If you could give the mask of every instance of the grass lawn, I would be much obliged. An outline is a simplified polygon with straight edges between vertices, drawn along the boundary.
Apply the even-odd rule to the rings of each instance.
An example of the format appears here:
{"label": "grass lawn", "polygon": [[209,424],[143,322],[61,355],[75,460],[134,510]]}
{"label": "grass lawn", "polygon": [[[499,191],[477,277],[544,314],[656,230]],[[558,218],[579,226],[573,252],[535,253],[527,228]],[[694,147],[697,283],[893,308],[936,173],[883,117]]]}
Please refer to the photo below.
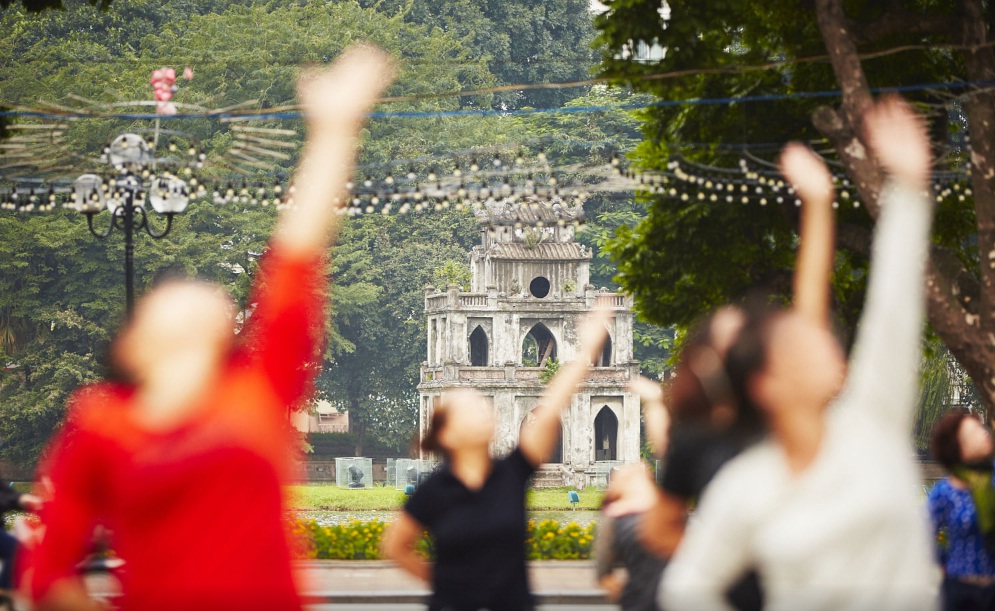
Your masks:
{"label": "grass lawn", "polygon": [[[302,484],[289,487],[292,508],[300,510],[321,511],[350,511],[395,510],[400,508],[405,498],[403,492],[390,487],[375,486],[367,489],[347,489],[327,484]],[[540,490],[530,490],[528,497],[528,510],[554,511],[571,509],[567,494],[570,488],[551,488]],[[597,510],[600,506],[603,492],[594,488],[579,491],[580,501],[576,509]]]}
{"label": "grass lawn", "polygon": [[[527,503],[529,511],[549,511],[568,510],[572,509],[568,496],[568,492],[576,489],[567,487],[560,487],[556,488],[547,488],[529,491]],[[575,507],[579,510],[598,510],[601,506],[604,491],[593,487],[578,491],[580,502]]]}
{"label": "grass lawn", "polygon": [[291,508],[301,510],[346,511],[394,510],[400,508],[404,501],[403,491],[396,490],[392,487],[375,486],[371,488],[359,489],[340,488],[329,484],[302,484],[289,486]]}

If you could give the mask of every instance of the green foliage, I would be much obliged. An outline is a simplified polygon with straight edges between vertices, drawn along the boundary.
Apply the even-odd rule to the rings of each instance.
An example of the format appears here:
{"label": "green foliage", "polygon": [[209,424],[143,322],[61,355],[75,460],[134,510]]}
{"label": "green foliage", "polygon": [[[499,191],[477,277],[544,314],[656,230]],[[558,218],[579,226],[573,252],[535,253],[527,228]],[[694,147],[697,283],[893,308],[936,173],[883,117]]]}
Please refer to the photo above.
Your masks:
{"label": "green foliage", "polygon": [[522,365],[525,367],[537,367],[539,363],[539,346],[537,340],[530,334],[528,334],[523,341],[522,358]]}
{"label": "green foliage", "polygon": [[406,455],[417,424],[417,381],[425,350],[424,286],[434,282],[435,271],[465,257],[477,234],[477,227],[470,214],[450,209],[428,215],[368,216],[347,223],[334,256],[336,290],[341,292],[357,286],[366,291],[364,301],[357,300],[349,310],[336,309],[334,322],[337,339],[327,353],[329,364],[319,379],[319,388],[331,402],[349,410],[351,430],[357,434],[356,455],[362,455],[363,436],[368,431],[393,449],[395,455]]}
{"label": "green foliage", "polygon": [[545,384],[549,383],[551,379],[555,376],[561,365],[557,358],[550,358],[546,360],[542,370],[539,375],[539,379]]}
{"label": "green foliage", "polygon": [[952,387],[949,368],[949,353],[942,345],[937,342],[933,350],[928,350],[921,360],[920,377],[920,391],[916,414],[916,419],[914,431],[916,449],[921,452],[928,451],[930,435],[934,424],[947,410]]}
{"label": "green foliage", "polygon": [[[312,449],[310,460],[329,460],[337,457],[352,456],[355,450],[356,433],[308,433],[307,442],[311,445]],[[399,456],[393,445],[386,444],[378,438],[366,440],[363,456],[374,459],[393,458]]]}
{"label": "green foliage", "polygon": [[[609,10],[594,19],[601,51],[600,73],[664,100],[732,97],[730,104],[656,106],[641,112],[644,140],[629,157],[637,168],[663,169],[673,157],[734,168],[744,149],[769,162],[787,140],[817,141],[822,137],[811,124],[811,113],[826,101],[810,98],[744,103],[735,100],[744,96],[830,90],[838,88],[829,62],[791,62],[795,59],[826,53],[812,4],[778,0],[766,3],[673,1],[663,10],[659,2],[648,0],[614,0],[606,3]],[[705,312],[759,289],[787,298],[797,239],[797,210],[791,206],[727,205],[673,200],[655,196],[641,199],[649,214],[637,224],[621,227],[606,249],[620,263],[618,281],[633,294],[641,318],[655,323],[686,328]],[[837,216],[841,233],[857,239],[842,240],[833,289],[841,325],[851,331],[858,317],[865,287],[867,243],[872,222],[864,207],[841,206]],[[923,50],[885,56],[863,63],[871,87],[968,80],[958,53]],[[977,260],[968,238],[974,227],[970,201],[940,207],[936,228],[964,261]],[[910,44],[947,43],[945,37],[902,29],[860,47],[862,52]],[[886,3],[862,0],[845,3],[851,29],[860,32],[891,9]],[[916,3],[904,8],[927,19],[950,15],[952,4]],[[657,61],[632,61],[632,54],[639,43],[658,44],[667,52]],[[785,60],[785,65],[759,71],[736,68]],[[644,79],[647,74],[681,72],[672,78]],[[922,101],[939,101],[930,94],[912,94]]]}
{"label": "green foliage", "polygon": [[[124,296],[122,271],[124,246],[119,233],[102,243],[88,234],[85,221],[77,213],[58,211],[38,216],[0,214],[0,257],[7,271],[0,276],[0,359],[6,368],[0,373],[0,435],[3,439],[2,456],[22,465],[31,463],[60,420],[66,398],[79,385],[97,380],[104,373],[101,362],[113,331],[123,314]],[[267,234],[273,216],[256,210],[237,215],[232,209],[200,207],[176,219],[174,233],[166,240],[156,241],[140,236],[136,238],[136,284],[140,293],[159,269],[179,267],[227,287],[241,305],[247,299],[247,288],[236,264],[247,266],[246,252],[258,252],[263,244],[259,229]]]}
{"label": "green foliage", "polygon": [[981,410],[981,402],[976,389],[944,344],[935,336],[928,336],[924,343],[923,355],[920,362],[920,383],[915,422],[913,432],[916,449],[925,455],[929,449],[929,442],[932,429],[938,419],[954,406],[969,409],[973,411]]}
{"label": "green foliage", "polygon": [[[149,98],[148,74],[160,65],[193,65],[195,80],[183,82],[176,101],[220,107],[258,98],[264,106],[294,103],[293,82],[303,64],[328,61],[350,42],[370,39],[406,60],[392,94],[422,93],[426,88],[457,89],[493,83],[482,62],[468,59],[462,44],[443,33],[367,10],[352,2],[240,3],[118,0],[111,11],[101,12],[82,2],[36,16],[13,10],[0,14],[0,73],[4,98],[32,105],[39,98],[76,105],[68,93],[100,101]],[[0,376],[0,433],[5,441],[0,455],[22,463],[31,463],[61,417],[65,397],[77,385],[96,380],[102,373],[99,360],[122,313],[122,237],[117,233],[103,243],[91,238],[80,215],[59,212],[35,217],[0,215],[0,249],[6,272],[0,279],[0,355],[7,367]],[[367,429],[392,442],[390,454],[403,454],[414,427],[417,372],[424,348],[423,290],[435,266],[464,259],[477,229],[471,217],[451,210],[443,214],[351,220],[344,229],[329,273],[335,278],[333,314],[328,329],[328,363],[318,388],[330,399],[351,408],[358,447]],[[171,235],[162,241],[136,238],[136,275],[139,294],[159,269],[179,267],[225,285],[244,308],[256,263],[249,254],[262,252],[275,220],[271,209],[196,203],[175,221]],[[424,120],[371,122],[362,154],[366,162],[379,162],[498,141],[515,131],[517,123],[488,119],[442,118]],[[89,120],[73,122],[65,135],[69,149],[91,155],[113,133],[146,125],[119,121]],[[213,157],[226,146],[231,134],[216,121],[185,121],[181,127],[202,138]],[[458,101],[440,100],[397,105],[402,110],[438,110],[457,107]],[[299,123],[273,122],[272,127],[302,127]]]}
{"label": "green foliage", "polygon": [[[40,12],[49,9],[64,9],[62,0],[20,0],[20,3],[27,12]],[[98,6],[102,10],[106,10],[110,5],[113,0],[88,0],[91,5]],[[13,2],[13,0],[0,0],[0,9],[7,9]]]}
{"label": "green foliage", "polygon": [[[650,103],[653,96],[635,93],[623,88],[596,85],[585,94],[566,103],[564,107],[604,107],[610,109],[597,113],[563,113],[535,121],[535,128],[552,136],[547,148],[551,156],[565,163],[592,164],[606,164],[615,156],[634,149],[642,139],[639,113],[622,107]],[[646,215],[645,204],[636,201],[627,193],[622,194],[609,191],[595,194],[584,203],[588,221],[582,232],[578,233],[577,240],[591,250],[590,282],[594,286],[618,290],[618,265],[613,259],[609,246],[620,229],[636,226]],[[657,377],[663,372],[670,355],[670,343],[668,339],[673,337],[673,329],[663,329],[637,318],[634,324],[634,356],[640,363],[642,374]]]}
{"label": "green foliage", "polygon": [[461,291],[469,291],[472,278],[472,274],[468,265],[464,262],[452,260],[445,261],[433,271],[433,285],[441,290],[444,290],[451,285],[456,285]]}
{"label": "green foliage", "polygon": [[[390,96],[476,88],[517,81],[584,79],[591,64],[588,42],[592,36],[586,0],[453,2],[439,0],[383,1],[367,8],[356,2],[183,1],[117,0],[104,12],[84,1],[65,2],[65,10],[29,14],[17,6],[0,13],[0,100],[30,106],[41,100],[79,107],[74,95],[104,103],[150,98],[149,73],[160,66],[193,66],[194,80],[181,82],[175,101],[219,109],[256,98],[263,108],[295,103],[293,81],[304,66],[329,62],[350,42],[369,39],[403,60]],[[343,229],[328,275],[334,280],[325,367],[317,386],[322,396],[351,412],[353,454],[377,453],[405,455],[416,424],[418,367],[424,359],[424,285],[467,285],[466,252],[477,243],[480,228],[469,214],[450,209],[439,213],[351,219]],[[78,214],[58,212],[34,217],[0,214],[0,357],[8,368],[0,372],[0,456],[30,464],[61,417],[68,392],[103,375],[100,361],[123,310],[123,245],[119,233],[102,243],[91,237]],[[368,125],[361,149],[362,171],[376,177],[387,173],[398,159],[412,159],[415,171],[423,171],[440,155],[477,146],[528,144],[535,149],[542,145],[556,162],[599,163],[639,141],[639,121],[620,106],[639,99],[622,88],[598,87],[575,90],[551,89],[491,97],[430,99],[393,104],[391,110],[431,111],[484,106],[616,106],[604,113],[374,120]],[[166,240],[136,239],[136,275],[139,294],[162,268],[178,267],[226,286],[241,307],[246,307],[258,253],[264,249],[275,219],[272,209],[195,203],[177,221]],[[594,251],[592,282],[611,287],[615,269],[602,247],[617,227],[636,223],[643,209],[611,196],[588,202],[591,230],[579,239]],[[65,135],[68,150],[90,158],[112,134],[151,126],[151,122],[89,119],[70,122]],[[214,160],[230,145],[233,133],[216,120],[196,119],[173,125],[201,139]],[[636,342],[636,356],[647,364],[666,357],[662,342]],[[259,173],[259,181],[284,180],[292,172],[293,159],[275,174]],[[304,131],[302,122],[273,120],[256,124]],[[226,170],[210,163],[203,174],[226,178]]]}
{"label": "green foliage", "polygon": [[[451,32],[479,57],[485,60],[490,71],[497,76],[501,84],[574,81],[588,78],[595,57],[589,46],[594,36],[587,0],[362,0],[364,4],[391,14],[400,14],[406,20]],[[494,108],[509,109],[528,107],[558,107],[581,92],[569,89],[535,89],[495,95]]]}

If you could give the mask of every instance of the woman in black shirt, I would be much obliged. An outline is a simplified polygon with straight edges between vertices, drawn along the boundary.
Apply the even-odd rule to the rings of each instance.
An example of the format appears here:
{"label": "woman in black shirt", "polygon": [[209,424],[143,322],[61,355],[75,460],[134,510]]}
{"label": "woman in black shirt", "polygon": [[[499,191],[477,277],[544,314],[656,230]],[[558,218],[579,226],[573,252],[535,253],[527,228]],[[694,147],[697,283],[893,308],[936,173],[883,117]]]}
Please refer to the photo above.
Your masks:
{"label": "woman in black shirt", "polygon": [[[434,411],[423,449],[443,455],[443,466],[412,495],[396,523],[388,530],[384,546],[385,554],[414,575],[431,584],[433,591],[429,607],[433,611],[478,611],[520,611],[533,608],[525,561],[526,518],[525,497],[528,480],[537,466],[549,458],[558,439],[560,415],[597,356],[606,337],[608,312],[596,311],[579,330],[581,351],[577,359],[561,368],[547,388],[538,406],[532,411],[533,421],[522,430],[518,446],[506,458],[492,459],[489,448],[495,431],[492,409],[482,395],[469,389],[448,393]],[[426,563],[414,552],[414,545],[425,529],[434,537],[436,554],[435,564]]]}

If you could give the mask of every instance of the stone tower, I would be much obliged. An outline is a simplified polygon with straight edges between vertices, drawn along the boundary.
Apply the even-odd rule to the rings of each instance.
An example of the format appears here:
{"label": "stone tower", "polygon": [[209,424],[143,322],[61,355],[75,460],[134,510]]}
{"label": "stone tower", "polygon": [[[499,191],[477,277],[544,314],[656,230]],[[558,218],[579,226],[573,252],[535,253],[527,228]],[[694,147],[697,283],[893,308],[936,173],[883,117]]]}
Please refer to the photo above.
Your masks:
{"label": "stone tower", "polygon": [[452,284],[445,292],[429,287],[425,299],[428,335],[427,360],[420,369],[420,432],[424,436],[436,401],[448,391],[472,386],[491,399],[497,425],[493,451],[500,456],[516,447],[521,429],[543,391],[542,375],[549,360],[566,363],[578,357],[576,330],[579,320],[596,305],[615,310],[609,325],[610,337],[590,377],[564,413],[561,444],[551,460],[564,482],[583,486],[614,461],[630,462],[639,460],[640,400],[625,389],[629,380],[638,373],[638,364],[633,360],[631,299],[624,294],[595,290],[589,283],[590,252],[574,240],[575,224],[582,214],[582,207],[536,200],[523,205],[491,201],[476,212],[482,227],[482,242],[469,253],[473,281],[469,293]]}

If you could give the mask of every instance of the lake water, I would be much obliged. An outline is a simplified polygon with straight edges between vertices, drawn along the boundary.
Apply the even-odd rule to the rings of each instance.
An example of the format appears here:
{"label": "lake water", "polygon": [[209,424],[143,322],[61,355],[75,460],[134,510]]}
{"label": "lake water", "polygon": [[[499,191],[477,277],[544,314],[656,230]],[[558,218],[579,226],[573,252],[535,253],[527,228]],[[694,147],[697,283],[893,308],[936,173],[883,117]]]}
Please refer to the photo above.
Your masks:
{"label": "lake water", "polygon": [[[314,520],[321,525],[334,525],[356,520],[366,521],[375,520],[390,522],[395,520],[399,511],[380,511],[372,510],[370,511],[295,511],[294,514],[303,519]],[[586,510],[568,511],[545,511],[529,512],[529,518],[538,521],[552,519],[564,524],[574,521],[583,526],[591,522],[597,522],[600,514],[596,511]]]}

